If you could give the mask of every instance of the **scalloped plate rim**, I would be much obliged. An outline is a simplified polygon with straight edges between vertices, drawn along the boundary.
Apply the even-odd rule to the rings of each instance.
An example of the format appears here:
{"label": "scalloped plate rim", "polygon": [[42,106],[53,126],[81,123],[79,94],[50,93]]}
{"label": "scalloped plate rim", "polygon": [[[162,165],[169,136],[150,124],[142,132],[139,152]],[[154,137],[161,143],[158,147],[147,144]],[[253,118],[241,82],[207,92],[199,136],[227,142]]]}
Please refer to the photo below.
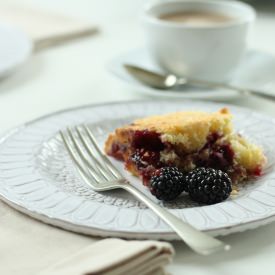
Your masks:
{"label": "scalloped plate rim", "polygon": [[[0,199],[15,209],[31,217],[41,221],[47,224],[49,224],[74,232],[90,235],[106,237],[111,235],[112,236],[130,238],[139,239],[150,238],[154,239],[175,240],[179,240],[178,236],[174,233],[170,231],[156,232],[147,230],[147,231],[143,233],[139,232],[118,230],[104,230],[101,228],[85,226],[79,223],[79,224],[56,218],[53,218],[47,215],[28,208],[15,201],[11,200],[0,194]],[[44,115],[32,120],[12,129],[1,135],[0,140],[0,145],[6,141],[10,137],[24,128],[32,124],[56,115],[68,112],[73,111],[100,106],[125,104],[129,103],[152,102],[157,101],[152,99],[153,100],[136,100],[124,101],[108,102],[89,104],[65,109]],[[253,229],[262,225],[268,224],[275,221],[275,214],[272,214],[261,219],[257,219],[247,222],[238,224],[203,230],[201,230],[215,236],[220,235],[225,235],[237,232],[241,232],[249,229]],[[182,102],[200,102],[207,105],[214,105],[221,106],[225,104],[239,110],[253,111],[251,109],[226,103],[206,102],[187,99],[182,100]],[[252,111],[262,117],[274,121],[274,119],[270,116]],[[176,102],[176,99],[169,99],[168,102]],[[167,100],[161,100],[161,102],[167,102]]]}

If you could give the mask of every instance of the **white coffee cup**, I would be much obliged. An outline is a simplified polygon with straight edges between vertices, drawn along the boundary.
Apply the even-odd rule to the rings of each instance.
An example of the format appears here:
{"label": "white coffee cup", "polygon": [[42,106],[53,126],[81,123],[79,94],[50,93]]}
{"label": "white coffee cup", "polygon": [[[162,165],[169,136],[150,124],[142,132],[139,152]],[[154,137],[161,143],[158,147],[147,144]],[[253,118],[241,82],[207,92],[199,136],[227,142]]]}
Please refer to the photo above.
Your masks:
{"label": "white coffee cup", "polygon": [[[240,61],[247,47],[247,40],[250,27],[256,16],[255,10],[247,4],[238,1],[206,0],[180,0],[155,3],[147,5],[143,12],[142,19],[145,31],[148,48],[153,58],[158,64],[161,67],[167,71],[178,75],[217,81],[223,81],[228,80]],[[186,24],[182,22],[175,22],[164,20],[158,17],[168,14],[190,11],[197,12],[213,12],[223,14],[232,18],[230,21],[207,25]]]}

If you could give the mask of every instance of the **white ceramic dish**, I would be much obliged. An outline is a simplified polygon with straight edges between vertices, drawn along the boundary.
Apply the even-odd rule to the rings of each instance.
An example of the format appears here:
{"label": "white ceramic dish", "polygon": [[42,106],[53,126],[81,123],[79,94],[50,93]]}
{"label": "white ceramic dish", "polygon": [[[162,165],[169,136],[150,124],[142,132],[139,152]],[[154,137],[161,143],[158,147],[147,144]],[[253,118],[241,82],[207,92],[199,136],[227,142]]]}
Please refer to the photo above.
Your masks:
{"label": "white ceramic dish", "polygon": [[[246,50],[249,30],[255,19],[256,15],[255,10],[249,5],[239,1],[187,0],[174,0],[172,1],[147,3],[142,14],[142,23],[144,30],[148,49],[153,59],[163,68],[177,75],[184,75],[188,77],[196,78],[215,81],[224,81],[229,79],[233,71],[239,63]],[[229,16],[231,20],[214,24],[185,24],[181,22],[173,22],[160,19],[159,17],[164,15],[190,11],[193,12],[212,12]]]}
{"label": "white ceramic dish", "polygon": [[[143,238],[172,240],[177,238],[176,234],[147,208],[130,195],[122,191],[115,191],[103,193],[95,193],[81,180],[57,134],[60,128],[85,122],[90,124],[100,144],[103,144],[110,131],[119,126],[130,121],[134,118],[152,114],[191,109],[210,111],[215,111],[225,105],[221,104],[187,101],[154,101],[129,102],[95,105],[72,109],[46,116],[17,128],[11,131],[0,140],[0,197],[14,208],[44,222],[70,230],[81,233],[104,236],[117,236],[127,238]],[[253,228],[275,220],[275,174],[272,167],[268,167],[264,176],[241,189],[239,195],[222,203],[210,206],[198,206],[186,198],[181,198],[174,202],[163,206],[170,208],[172,212],[201,230],[206,231],[214,235],[227,234]],[[275,158],[275,120],[246,109],[229,106],[234,115],[234,121],[236,128],[242,134],[263,147],[269,161],[269,166],[273,166]],[[118,167],[131,182],[149,196],[151,196],[138,180],[125,172],[121,163],[115,162]]]}
{"label": "white ceramic dish", "polygon": [[33,45],[29,38],[25,34],[19,30],[9,25],[1,24],[0,27],[0,77],[4,77],[11,73],[25,63],[30,56],[32,52]]}
{"label": "white ceramic dish", "polygon": [[[149,87],[139,82],[129,75],[127,71],[123,68],[123,64],[131,64],[157,71],[162,72],[158,65],[153,61],[145,48],[140,48],[123,53],[112,60],[107,64],[107,68],[110,73],[125,84],[131,87],[134,91],[148,96],[160,98],[180,98],[218,100],[224,100],[238,97],[240,95],[237,92],[218,89],[214,90],[185,87],[180,89],[168,91],[166,90],[161,90]],[[275,57],[269,54],[254,50],[248,52],[245,56],[240,65],[236,70],[232,79],[231,83],[243,87],[251,88],[265,91],[270,93],[275,92],[275,78],[274,74],[275,68]]]}

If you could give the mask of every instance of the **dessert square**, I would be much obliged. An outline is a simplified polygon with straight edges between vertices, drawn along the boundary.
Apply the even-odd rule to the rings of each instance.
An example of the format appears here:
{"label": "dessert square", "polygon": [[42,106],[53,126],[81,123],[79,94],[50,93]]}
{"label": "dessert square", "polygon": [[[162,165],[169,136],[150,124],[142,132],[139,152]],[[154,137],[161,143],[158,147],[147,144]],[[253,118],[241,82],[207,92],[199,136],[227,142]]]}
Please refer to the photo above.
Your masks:
{"label": "dessert square", "polygon": [[134,175],[140,177],[145,185],[148,185],[155,171],[163,167],[176,167],[183,172],[188,172],[200,167],[212,168],[220,170],[227,173],[233,183],[242,182],[252,177],[261,175],[266,159],[261,148],[258,146],[249,142],[239,134],[233,131],[232,116],[230,112],[226,107],[217,112],[211,113],[196,111],[178,112],[162,115],[152,116],[136,120],[132,123],[115,130],[115,132],[110,134],[105,144],[105,153],[125,163],[125,168]]}

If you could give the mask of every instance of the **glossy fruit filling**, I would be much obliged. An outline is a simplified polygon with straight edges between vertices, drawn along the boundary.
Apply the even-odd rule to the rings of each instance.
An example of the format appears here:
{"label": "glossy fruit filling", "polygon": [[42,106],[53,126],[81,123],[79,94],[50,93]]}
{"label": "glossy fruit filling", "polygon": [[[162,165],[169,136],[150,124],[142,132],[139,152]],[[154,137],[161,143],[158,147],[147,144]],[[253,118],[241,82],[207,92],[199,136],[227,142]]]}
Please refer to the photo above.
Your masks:
{"label": "glossy fruit filling", "polygon": [[[175,166],[186,172],[197,167],[208,167],[221,170],[228,173],[233,182],[246,178],[249,176],[258,176],[262,173],[260,167],[251,172],[246,171],[245,169],[234,164],[234,157],[235,153],[229,143],[222,140],[223,136],[217,133],[214,133],[208,136],[206,144],[199,151],[191,153],[187,153],[171,144],[162,142],[159,134],[152,131],[145,130],[143,131],[134,131],[131,134],[131,141],[128,146],[123,144],[113,144],[111,155],[119,160],[124,160],[126,169],[141,177],[145,185],[148,185],[149,181],[156,169],[166,166]],[[173,153],[174,159],[167,158],[165,161],[160,156],[165,152],[165,154]]]}
{"label": "glossy fruit filling", "polygon": [[194,162],[197,167],[209,167],[226,171],[233,165],[234,156],[234,152],[230,144],[226,143],[221,143],[221,145],[218,141],[222,138],[222,136],[217,134],[218,133],[213,133],[215,134],[212,134],[208,137],[207,142],[203,148],[196,153],[194,155]]}
{"label": "glossy fruit filling", "polygon": [[160,134],[157,133],[152,131],[145,130],[139,131],[141,130],[138,130],[133,133],[132,141],[131,144],[132,148],[137,149],[142,149],[150,151],[158,151],[158,152],[164,149],[165,147],[160,138]]}

